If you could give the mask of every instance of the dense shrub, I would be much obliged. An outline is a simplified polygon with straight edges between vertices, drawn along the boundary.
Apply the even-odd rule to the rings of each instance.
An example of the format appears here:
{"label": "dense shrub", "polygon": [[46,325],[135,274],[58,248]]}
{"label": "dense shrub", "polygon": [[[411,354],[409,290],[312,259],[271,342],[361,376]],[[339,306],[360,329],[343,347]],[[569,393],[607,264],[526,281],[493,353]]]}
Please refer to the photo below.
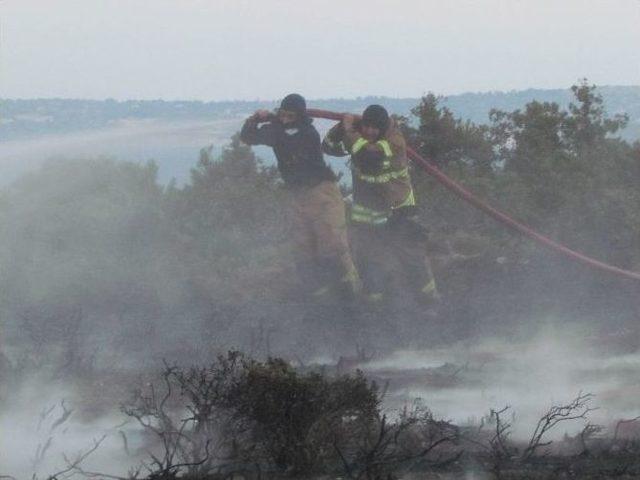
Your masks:
{"label": "dense shrub", "polygon": [[[626,269],[638,269],[640,262],[638,243],[640,236],[640,219],[637,214],[640,198],[637,186],[640,164],[637,148],[616,137],[629,119],[624,115],[607,116],[602,99],[595,88],[584,81],[572,88],[574,100],[566,110],[554,103],[531,102],[523,109],[510,112],[491,110],[489,126],[476,125],[456,119],[433,95],[427,95],[413,111],[418,120],[417,128],[406,128],[408,139],[414,147],[444,169],[448,174],[494,206],[571,248]],[[513,315],[512,311],[499,310],[505,298],[525,312],[534,307],[538,315],[544,305],[582,311],[597,315],[607,308],[630,312],[630,300],[623,283],[611,276],[575,265],[498,225],[495,221],[466,204],[418,170],[414,175],[422,222],[436,235],[443,235],[453,246],[461,237],[479,256],[475,264],[439,271],[443,287],[462,311],[475,311],[479,317]]]}
{"label": "dense shrub", "polygon": [[203,476],[215,472],[262,472],[300,476],[325,473],[345,474],[353,478],[386,479],[399,469],[422,462],[421,469],[429,465],[429,455],[440,447],[457,439],[457,430],[446,422],[439,422],[421,405],[404,410],[391,419],[382,410],[382,395],[376,384],[367,380],[360,371],[352,375],[333,376],[318,370],[298,371],[282,359],[274,358],[261,362],[234,351],[219,357],[208,366],[185,368],[167,365],[159,381],[137,391],[131,401],[123,407],[124,413],[136,419],[147,432],[162,442],[152,455],[152,476],[165,476],[186,473]]}

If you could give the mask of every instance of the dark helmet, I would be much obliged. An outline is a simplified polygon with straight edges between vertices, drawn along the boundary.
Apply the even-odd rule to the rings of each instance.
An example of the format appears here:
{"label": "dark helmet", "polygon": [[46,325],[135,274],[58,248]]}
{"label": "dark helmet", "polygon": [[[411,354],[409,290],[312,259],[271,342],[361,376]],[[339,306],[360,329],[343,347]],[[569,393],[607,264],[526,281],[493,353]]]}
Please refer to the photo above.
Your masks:
{"label": "dark helmet", "polygon": [[280,108],[287,111],[294,112],[301,116],[306,116],[306,102],[304,98],[300,95],[296,93],[292,93],[283,98],[280,105]]}
{"label": "dark helmet", "polygon": [[362,124],[364,125],[371,126],[377,128],[382,132],[384,132],[389,128],[390,122],[390,118],[388,113],[386,109],[380,105],[373,104],[367,107],[364,111],[362,117]]}

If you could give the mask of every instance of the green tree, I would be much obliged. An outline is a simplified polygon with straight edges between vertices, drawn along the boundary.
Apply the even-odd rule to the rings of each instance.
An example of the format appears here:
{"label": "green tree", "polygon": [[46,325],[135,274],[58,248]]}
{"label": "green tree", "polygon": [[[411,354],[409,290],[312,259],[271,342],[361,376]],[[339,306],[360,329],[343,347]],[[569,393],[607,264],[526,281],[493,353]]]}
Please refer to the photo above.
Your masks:
{"label": "green tree", "polygon": [[[439,107],[437,98],[429,95],[414,112],[419,121],[418,128],[407,131],[410,142],[419,152],[432,157],[448,175],[467,187],[490,204],[570,247],[602,260],[627,268],[636,268],[640,261],[637,245],[640,237],[638,177],[638,148],[616,137],[627,121],[626,115],[608,116],[597,90],[584,81],[572,88],[574,100],[566,110],[555,103],[530,102],[524,108],[510,112],[494,110],[490,113],[491,127],[460,128],[463,124],[447,110]],[[561,269],[554,266],[558,259],[537,245],[509,232],[423,175],[417,173],[414,177],[423,222],[452,244],[459,238],[471,239],[481,255],[474,265],[467,265],[464,272],[451,268],[440,273],[441,281],[466,308],[478,311],[479,305],[485,308],[492,296],[518,298],[519,305],[525,305],[532,292],[538,292],[537,298],[560,298],[565,288],[565,298],[573,298],[612,278],[594,271],[574,270],[570,262],[561,262]],[[498,267],[492,259],[505,258],[504,267]],[[582,280],[568,284],[565,280],[573,276]],[[492,279],[486,290],[481,286],[487,277]],[[565,281],[561,289],[551,278]],[[479,145],[483,148],[464,149],[469,145]],[[467,294],[473,288],[478,298]]]}
{"label": "green tree", "polygon": [[420,153],[438,165],[443,166],[453,162],[463,162],[474,167],[479,173],[485,173],[491,169],[494,158],[488,135],[488,127],[455,118],[448,108],[439,106],[442,98],[430,93],[422,98],[420,104],[412,109],[412,113],[419,121],[418,129],[407,129],[408,142],[418,149]]}
{"label": "green tree", "polygon": [[569,108],[569,113],[563,126],[563,132],[570,146],[577,155],[586,154],[589,149],[602,143],[609,137],[627,126],[629,119],[628,114],[616,114],[612,119],[606,116],[602,96],[598,93],[594,85],[589,85],[585,78],[579,84],[573,85],[571,89],[577,103],[570,103]]}
{"label": "green tree", "polygon": [[557,103],[540,103],[535,101],[526,105],[524,111],[519,110],[509,113],[492,110],[490,116],[492,123],[492,133],[499,161],[502,166],[502,174],[509,178],[509,185],[505,185],[512,193],[522,197],[524,207],[517,210],[522,219],[540,225],[545,218],[556,213],[565,200],[567,173],[577,174],[575,159],[565,147],[561,133],[567,114],[561,110]]}
{"label": "green tree", "polygon": [[284,199],[281,182],[274,167],[264,167],[249,147],[241,143],[236,134],[217,160],[211,157],[212,146],[201,150],[199,163],[191,172],[191,182],[182,188],[171,186],[167,189],[165,209],[175,229],[179,233],[183,243],[184,261],[194,276],[193,285],[206,296],[229,299],[231,295],[254,295],[256,291],[247,286],[260,278],[263,273],[286,258],[286,234],[287,228]]}

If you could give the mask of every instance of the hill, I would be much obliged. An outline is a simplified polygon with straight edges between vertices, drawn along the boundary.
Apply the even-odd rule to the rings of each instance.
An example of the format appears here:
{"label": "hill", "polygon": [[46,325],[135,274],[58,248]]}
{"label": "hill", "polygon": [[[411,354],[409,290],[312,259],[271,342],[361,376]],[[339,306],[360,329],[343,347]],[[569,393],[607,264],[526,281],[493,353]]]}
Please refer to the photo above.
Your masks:
{"label": "hill", "polygon": [[[86,158],[104,156],[135,162],[155,161],[159,168],[159,180],[165,183],[175,178],[180,185],[189,179],[189,169],[197,159],[201,148],[214,143],[216,153],[240,127],[243,120],[249,113],[261,108],[276,108],[276,101],[236,101],[214,102],[188,101],[137,101],[50,99],[0,99],[0,153],[3,175],[0,184],[7,185],[49,158]],[[564,109],[571,100],[570,89],[542,90],[530,89],[521,91],[476,93],[467,93],[444,98],[440,105],[448,107],[456,117],[478,123],[488,123],[488,112],[493,108],[508,111],[519,109],[532,100],[558,103]],[[605,101],[605,106],[609,114],[625,112],[630,116],[629,126],[621,133],[622,138],[632,141],[640,139],[640,87],[606,86],[598,89]],[[337,111],[359,112],[372,103],[384,104],[392,113],[411,117],[411,111],[419,102],[420,98],[396,98],[367,96],[353,99],[322,99],[309,101],[309,106]],[[332,167],[348,176],[342,160],[333,160]],[[269,149],[259,148],[256,152],[269,162],[273,159]],[[317,125],[322,135],[331,123],[326,121],[318,121]]]}
{"label": "hill", "polygon": [[[160,100],[146,101],[130,100],[126,101],[104,100],[44,99],[1,99],[0,104],[0,138],[7,140],[30,138],[47,134],[66,133],[104,128],[120,124],[124,120],[146,120],[187,121],[197,119],[228,119],[244,115],[259,108],[275,108],[276,101],[231,101],[213,102],[191,101],[166,101]],[[445,97],[443,102],[456,116],[478,123],[488,122],[488,112],[493,108],[510,111],[523,107],[528,101],[557,102],[564,108],[569,102],[572,93],[567,89],[541,90],[537,88],[519,91],[475,93],[467,93]],[[630,126],[624,134],[626,138],[640,138],[640,86],[604,86],[599,88],[610,114],[625,112],[631,117]],[[319,99],[310,101],[309,105],[339,111],[361,111],[367,104],[378,103],[387,106],[389,110],[401,115],[410,115],[410,110],[418,104],[419,98],[399,98],[366,96],[353,99]]]}

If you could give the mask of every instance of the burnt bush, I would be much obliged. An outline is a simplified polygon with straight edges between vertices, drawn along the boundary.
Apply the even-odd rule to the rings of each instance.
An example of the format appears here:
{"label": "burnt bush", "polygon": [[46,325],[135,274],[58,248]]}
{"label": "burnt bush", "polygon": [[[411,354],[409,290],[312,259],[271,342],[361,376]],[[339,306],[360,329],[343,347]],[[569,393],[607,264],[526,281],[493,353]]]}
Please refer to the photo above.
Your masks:
{"label": "burnt bush", "polygon": [[382,412],[382,394],[375,382],[369,382],[361,372],[350,375],[332,376],[321,370],[297,370],[280,357],[257,361],[233,350],[205,367],[183,368],[167,364],[158,382],[147,384],[121,410],[138,422],[147,434],[151,459],[145,466],[153,478],[167,478],[182,475],[198,476],[244,472],[272,475],[302,475],[336,473],[353,478],[386,478],[398,469],[419,463],[436,453],[438,461],[451,455],[441,455],[440,445],[453,442],[456,432],[447,423],[435,421],[427,409],[404,410],[392,419]]}
{"label": "burnt bush", "polygon": [[351,376],[330,377],[320,372],[300,373],[283,360],[276,358],[265,362],[245,361],[243,378],[229,391],[228,405],[243,422],[248,422],[252,436],[252,440],[262,447],[270,464],[279,470],[298,473],[322,470],[337,461],[334,445],[337,436],[349,436],[357,425],[369,423],[375,418],[380,407],[380,397],[376,383],[369,383],[361,372]]}

